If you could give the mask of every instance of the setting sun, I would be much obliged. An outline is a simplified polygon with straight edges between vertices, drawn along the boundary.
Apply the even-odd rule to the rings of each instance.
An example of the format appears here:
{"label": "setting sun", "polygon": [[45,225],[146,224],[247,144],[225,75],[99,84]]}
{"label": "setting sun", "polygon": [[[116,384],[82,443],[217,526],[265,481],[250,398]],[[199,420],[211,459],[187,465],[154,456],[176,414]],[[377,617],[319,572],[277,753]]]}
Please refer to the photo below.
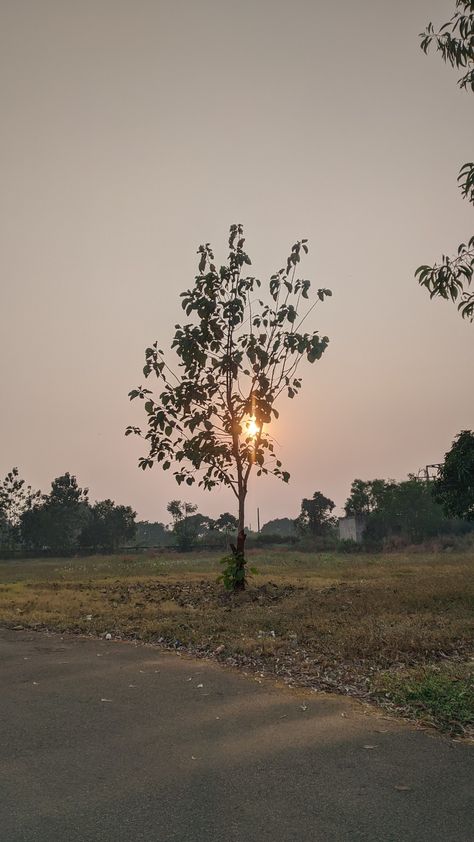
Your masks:
{"label": "setting sun", "polygon": [[251,417],[246,423],[246,429],[249,436],[254,437],[258,434],[259,430],[259,426],[258,426],[255,418]]}

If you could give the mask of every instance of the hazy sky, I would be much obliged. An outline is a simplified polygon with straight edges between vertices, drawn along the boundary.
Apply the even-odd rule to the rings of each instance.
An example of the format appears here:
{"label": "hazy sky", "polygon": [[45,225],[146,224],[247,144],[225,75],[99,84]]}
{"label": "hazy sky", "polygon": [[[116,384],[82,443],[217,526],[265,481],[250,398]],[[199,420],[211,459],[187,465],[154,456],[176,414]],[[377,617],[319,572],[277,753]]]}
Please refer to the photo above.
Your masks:
{"label": "hazy sky", "polygon": [[301,498],[321,489],[342,506],[353,477],[402,477],[423,465],[440,460],[458,430],[474,428],[474,326],[462,321],[451,304],[430,299],[413,279],[414,270],[472,235],[472,208],[462,200],[455,182],[460,165],[473,159],[473,97],[456,89],[456,75],[436,55],[423,56],[417,35],[429,20],[444,22],[451,15],[455,0],[339,0],[251,0],[0,0],[1,307],[0,328],[2,392],[0,472],[17,465],[30,483],[46,491],[52,478],[69,469],[94,499],[108,497],[135,507],[140,517],[166,520],[165,503],[175,496],[192,500],[206,513],[216,514],[235,505],[229,492],[206,493],[177,487],[171,474],[137,469],[140,442],[123,438],[124,427],[140,419],[126,392],[142,381],[143,350],[155,337],[165,346],[181,314],[178,293],[193,282],[197,245],[211,240],[218,259],[226,256],[226,233],[231,222],[243,222],[255,274],[263,278],[282,265],[288,247],[299,237],[309,237],[311,249],[303,274],[335,295],[319,308],[313,324],[331,339],[323,360],[305,369],[301,398],[281,404],[281,419],[275,431],[291,483],[256,480],[250,495],[248,520],[255,524],[254,509],[259,503],[262,518],[297,514]]}

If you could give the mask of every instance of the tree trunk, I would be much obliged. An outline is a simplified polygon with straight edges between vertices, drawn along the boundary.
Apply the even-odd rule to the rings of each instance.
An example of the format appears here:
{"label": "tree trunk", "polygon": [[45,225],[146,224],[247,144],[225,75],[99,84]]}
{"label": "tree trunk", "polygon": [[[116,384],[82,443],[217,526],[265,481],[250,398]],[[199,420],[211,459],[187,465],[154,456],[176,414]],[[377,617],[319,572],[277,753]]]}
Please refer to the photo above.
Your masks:
{"label": "tree trunk", "polygon": [[246,586],[245,573],[245,544],[246,536],[244,527],[245,525],[245,499],[246,493],[243,489],[239,496],[238,528],[236,545],[231,544],[231,548],[237,562],[237,570],[241,575],[235,582],[234,591],[244,591]]}

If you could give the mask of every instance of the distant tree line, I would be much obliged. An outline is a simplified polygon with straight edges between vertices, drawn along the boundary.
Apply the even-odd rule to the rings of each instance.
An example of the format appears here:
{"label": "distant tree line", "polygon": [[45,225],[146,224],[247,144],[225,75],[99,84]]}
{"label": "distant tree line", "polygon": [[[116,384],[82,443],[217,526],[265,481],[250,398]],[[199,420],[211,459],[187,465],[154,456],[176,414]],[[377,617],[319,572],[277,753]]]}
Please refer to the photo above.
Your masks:
{"label": "distant tree line", "polygon": [[456,531],[458,523],[446,515],[444,510],[434,497],[432,484],[411,475],[407,480],[401,482],[379,479],[368,481],[357,479],[353,482],[350,495],[345,506],[346,514],[364,517],[364,541],[369,544],[382,542],[388,539],[396,539],[401,543],[416,543],[435,536]]}
{"label": "distant tree line", "polygon": [[225,547],[231,532],[236,532],[237,518],[226,511],[215,519],[199,513],[195,505],[177,500],[170,501],[167,508],[172,520],[170,526],[160,522],[136,521],[136,514],[130,506],[119,505],[109,499],[90,503],[88,489],[79,487],[76,477],[68,472],[53,480],[49,494],[34,491],[20,476],[15,466],[0,483],[0,550],[3,556],[11,554],[32,553],[65,556],[80,552],[116,552],[119,548],[174,547],[179,551],[185,552],[200,546]]}
{"label": "distant tree line", "polygon": [[75,476],[68,472],[52,481],[50,493],[46,494],[33,490],[19,475],[18,468],[13,468],[0,484],[0,548],[4,554],[20,550],[61,555],[68,555],[81,550],[112,552],[136,535],[136,514],[130,506],[118,505],[110,499],[89,503],[88,490],[79,487]]}
{"label": "distant tree line", "polygon": [[[238,518],[227,511],[214,519],[197,511],[196,504],[179,500],[171,500],[166,508],[171,520],[169,526],[160,522],[136,521],[136,514],[130,506],[118,505],[110,499],[89,503],[88,488],[79,488],[76,477],[68,473],[54,479],[48,494],[33,490],[19,475],[18,468],[13,468],[0,483],[0,549],[3,555],[20,551],[64,555],[80,552],[113,552],[126,547],[173,547],[182,552],[200,549],[225,549],[235,533]],[[367,548],[388,544],[416,543],[438,536],[463,533],[474,529],[474,432],[462,431],[455,439],[434,481],[426,481],[412,475],[400,483],[390,479],[354,480],[344,507],[346,516],[358,516],[364,519],[364,541]],[[273,519],[263,525],[259,534],[248,530],[248,541],[251,546],[298,543],[301,548],[338,548],[338,520],[333,514],[335,502],[318,490],[310,497],[302,499],[299,516]]]}

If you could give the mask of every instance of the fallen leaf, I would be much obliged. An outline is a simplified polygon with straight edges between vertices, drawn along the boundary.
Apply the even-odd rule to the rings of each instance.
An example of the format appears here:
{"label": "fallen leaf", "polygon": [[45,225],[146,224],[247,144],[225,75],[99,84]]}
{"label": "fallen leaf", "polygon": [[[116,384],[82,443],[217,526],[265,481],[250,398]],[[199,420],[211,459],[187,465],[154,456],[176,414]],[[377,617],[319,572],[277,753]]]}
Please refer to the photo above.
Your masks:
{"label": "fallen leaf", "polygon": [[300,707],[300,708],[302,711],[306,711],[308,708],[309,707],[305,704],[302,704]]}
{"label": "fallen leaf", "polygon": [[203,684],[201,684],[203,683],[199,684],[198,683],[197,688],[203,688]]}

